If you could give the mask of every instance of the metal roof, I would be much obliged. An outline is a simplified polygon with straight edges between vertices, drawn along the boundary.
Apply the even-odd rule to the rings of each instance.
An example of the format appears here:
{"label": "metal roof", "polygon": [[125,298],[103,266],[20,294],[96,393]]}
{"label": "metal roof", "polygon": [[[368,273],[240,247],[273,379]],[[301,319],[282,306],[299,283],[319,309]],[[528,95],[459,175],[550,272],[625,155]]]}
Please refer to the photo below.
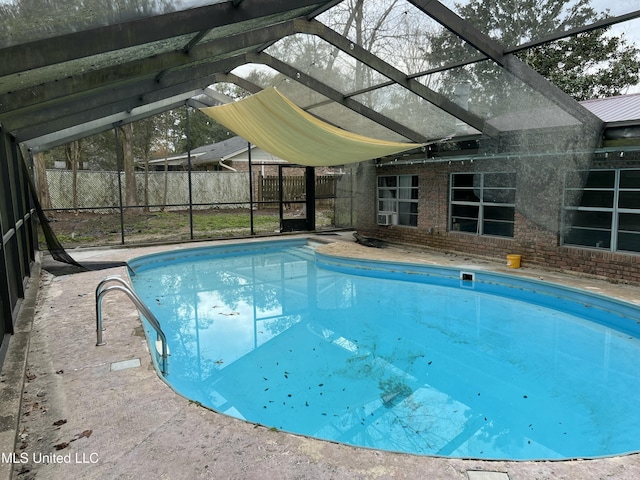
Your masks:
{"label": "metal roof", "polygon": [[640,94],[631,94],[598,99],[594,99],[581,102],[581,104],[608,124],[636,123],[640,122]]}

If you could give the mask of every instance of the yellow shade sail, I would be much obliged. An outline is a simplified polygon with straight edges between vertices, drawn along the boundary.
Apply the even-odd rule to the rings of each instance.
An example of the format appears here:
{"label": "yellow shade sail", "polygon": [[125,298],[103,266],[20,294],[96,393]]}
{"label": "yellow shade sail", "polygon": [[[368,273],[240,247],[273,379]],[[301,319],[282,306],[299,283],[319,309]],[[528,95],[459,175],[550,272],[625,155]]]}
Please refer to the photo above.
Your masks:
{"label": "yellow shade sail", "polygon": [[321,121],[300,108],[277,91],[273,86],[258,93],[239,101],[220,106],[204,108],[200,110],[246,140],[275,156],[292,163],[309,166],[330,166],[348,164],[381,157],[420,147],[421,144],[383,141],[349,132]]}

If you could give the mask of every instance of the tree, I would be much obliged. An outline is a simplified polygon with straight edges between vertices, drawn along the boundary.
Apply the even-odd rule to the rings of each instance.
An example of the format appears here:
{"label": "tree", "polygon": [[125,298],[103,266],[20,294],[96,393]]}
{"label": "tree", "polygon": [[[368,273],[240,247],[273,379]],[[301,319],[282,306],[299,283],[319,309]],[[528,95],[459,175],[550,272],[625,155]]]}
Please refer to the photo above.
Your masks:
{"label": "tree", "polygon": [[577,100],[583,100],[620,95],[629,87],[637,84],[640,79],[640,50],[626,41],[625,37],[612,37],[607,35],[608,29],[599,29],[525,51],[519,56],[539,73]]}
{"label": "tree", "polygon": [[[640,51],[634,46],[629,44],[623,36],[614,37],[609,34],[609,29],[604,28],[518,52],[517,56],[564,91],[578,100],[619,94],[639,81]],[[593,23],[608,16],[593,9],[588,0],[471,0],[467,5],[457,5],[456,9],[461,17],[468,19],[478,28],[508,47],[513,47],[542,38],[552,32],[565,30]],[[503,105],[509,102],[510,95],[523,97],[523,87],[515,82],[511,84],[498,67],[491,62],[480,62],[474,65],[448,71],[441,78],[444,92],[450,93],[455,85],[461,82],[470,82],[473,86],[473,107],[483,115],[500,113],[500,108],[495,101],[498,95]],[[455,58],[461,59],[469,56],[468,46],[460,39],[445,32],[433,39],[432,52],[447,52]]]}
{"label": "tree", "polygon": [[[366,50],[386,61],[406,73],[414,73],[425,68],[427,61],[420,46],[428,43],[429,36],[434,33],[433,24],[423,13],[412,7],[407,2],[396,0],[383,0],[375,2],[366,2],[362,0],[346,0],[321,16],[321,21]],[[355,67],[355,73],[344,72],[352,81],[346,85],[354,91],[381,81],[374,72],[358,62]],[[335,52],[326,67],[331,71],[338,57]]]}
{"label": "tree", "polygon": [[177,120],[176,129],[179,129],[180,134],[175,149],[176,153],[187,151],[187,135],[186,122],[187,108],[189,112],[189,147],[193,149],[206,145],[216,143],[227,138],[227,129],[208,116],[193,108],[189,107],[178,109],[175,113]]}
{"label": "tree", "polygon": [[73,141],[65,145],[65,152],[67,169],[71,169],[72,173],[72,205],[74,209],[78,209],[77,178],[77,171],[83,169],[83,143],[81,139],[79,140]]}
{"label": "tree", "polygon": [[133,123],[129,123],[118,127],[118,131],[120,138],[121,159],[122,157],[125,182],[125,205],[130,206],[137,206],[137,192],[135,174],[135,161],[133,151]]}
{"label": "tree", "polygon": [[36,188],[40,204],[43,209],[48,209],[52,207],[51,199],[49,189],[46,172],[46,161],[44,152],[38,152],[33,154],[34,171],[36,184]]}

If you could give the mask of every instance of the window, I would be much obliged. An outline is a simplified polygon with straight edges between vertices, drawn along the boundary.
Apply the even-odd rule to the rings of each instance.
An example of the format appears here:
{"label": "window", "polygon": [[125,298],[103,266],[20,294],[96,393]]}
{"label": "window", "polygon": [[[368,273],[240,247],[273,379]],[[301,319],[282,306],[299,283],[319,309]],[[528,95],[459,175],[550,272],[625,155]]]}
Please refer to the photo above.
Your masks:
{"label": "window", "polygon": [[[599,248],[612,251],[623,251],[640,252],[640,169],[611,169],[574,172],[565,179],[563,210],[563,244]],[[584,187],[578,180],[584,177]]]}
{"label": "window", "polygon": [[515,187],[515,173],[453,173],[451,177],[450,204],[450,230],[480,235],[507,237],[514,237]]}
{"label": "window", "polygon": [[378,182],[377,197],[378,203],[378,223],[418,227],[418,175],[398,175],[396,176],[378,176]]}

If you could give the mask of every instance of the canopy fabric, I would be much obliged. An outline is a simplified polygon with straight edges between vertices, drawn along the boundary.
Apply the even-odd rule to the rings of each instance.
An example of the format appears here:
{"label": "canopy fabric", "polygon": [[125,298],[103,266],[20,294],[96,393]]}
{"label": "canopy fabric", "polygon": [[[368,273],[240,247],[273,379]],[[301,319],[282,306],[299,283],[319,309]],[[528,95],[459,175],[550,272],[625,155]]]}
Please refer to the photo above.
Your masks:
{"label": "canopy fabric", "polygon": [[394,154],[419,147],[421,144],[384,141],[359,135],[328,124],[307,113],[285,97],[272,86],[258,93],[239,101],[220,106],[203,108],[200,110],[246,140],[273,155],[292,163],[309,166],[334,166],[358,162]]}

